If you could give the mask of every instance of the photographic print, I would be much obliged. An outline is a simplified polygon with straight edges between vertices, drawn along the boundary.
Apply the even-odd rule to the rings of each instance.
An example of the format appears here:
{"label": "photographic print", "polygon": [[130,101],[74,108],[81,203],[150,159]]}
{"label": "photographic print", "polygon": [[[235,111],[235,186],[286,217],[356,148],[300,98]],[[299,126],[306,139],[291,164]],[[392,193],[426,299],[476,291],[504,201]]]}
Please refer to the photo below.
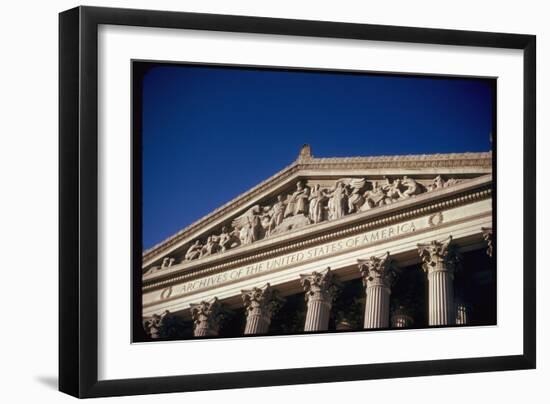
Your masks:
{"label": "photographic print", "polygon": [[496,78],[437,76],[250,66],[152,62],[132,61],[133,177],[132,190],[133,220],[133,342],[351,332],[398,332],[405,329],[425,329],[497,325],[497,267],[493,232],[496,221]]}

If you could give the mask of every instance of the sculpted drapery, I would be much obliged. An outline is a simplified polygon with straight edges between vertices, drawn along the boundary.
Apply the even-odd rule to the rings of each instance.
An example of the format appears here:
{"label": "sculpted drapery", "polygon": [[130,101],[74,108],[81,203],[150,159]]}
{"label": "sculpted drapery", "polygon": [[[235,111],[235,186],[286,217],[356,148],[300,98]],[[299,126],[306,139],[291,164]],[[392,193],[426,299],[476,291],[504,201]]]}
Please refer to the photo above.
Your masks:
{"label": "sculpted drapery", "polygon": [[346,212],[347,200],[347,196],[345,188],[342,182],[338,181],[333,189],[331,197],[328,204],[329,212],[329,219],[332,220],[338,219],[345,216]]}
{"label": "sculpted drapery", "polygon": [[293,216],[299,214],[308,214],[309,196],[310,191],[309,187],[305,186],[302,181],[298,181],[296,190],[290,197],[287,205],[285,210],[284,217]]}
{"label": "sculpted drapery", "polygon": [[310,196],[309,211],[309,217],[312,223],[321,223],[324,219],[325,205],[328,198],[323,189],[321,189],[319,184],[317,184],[312,191]]}
{"label": "sculpted drapery", "polygon": [[454,178],[444,179],[439,175],[429,182],[420,182],[408,176],[391,179],[385,176],[383,181],[377,180],[369,180],[364,177],[352,177],[336,179],[331,188],[327,183],[306,184],[305,180],[298,180],[294,191],[277,195],[276,200],[265,205],[256,204],[221,228],[217,233],[210,234],[206,238],[194,240],[189,246],[184,256],[185,261],[195,260],[257,241],[269,236],[277,235],[309,225],[340,219],[348,215],[355,214],[410,198],[422,193],[434,191],[454,185],[462,181]]}

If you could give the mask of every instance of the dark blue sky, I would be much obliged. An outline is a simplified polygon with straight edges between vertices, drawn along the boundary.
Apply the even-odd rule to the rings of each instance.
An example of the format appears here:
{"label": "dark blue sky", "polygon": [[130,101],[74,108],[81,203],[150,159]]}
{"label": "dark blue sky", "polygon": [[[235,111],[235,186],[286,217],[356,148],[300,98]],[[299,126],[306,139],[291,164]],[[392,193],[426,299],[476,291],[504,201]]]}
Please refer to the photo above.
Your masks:
{"label": "dark blue sky", "polygon": [[489,134],[492,130],[493,94],[490,82],[480,80],[390,76],[241,69],[193,66],[159,65],[145,73],[143,84],[143,248],[149,248],[280,170],[295,159],[302,144],[310,143],[315,157],[358,156],[483,151],[490,150]]}

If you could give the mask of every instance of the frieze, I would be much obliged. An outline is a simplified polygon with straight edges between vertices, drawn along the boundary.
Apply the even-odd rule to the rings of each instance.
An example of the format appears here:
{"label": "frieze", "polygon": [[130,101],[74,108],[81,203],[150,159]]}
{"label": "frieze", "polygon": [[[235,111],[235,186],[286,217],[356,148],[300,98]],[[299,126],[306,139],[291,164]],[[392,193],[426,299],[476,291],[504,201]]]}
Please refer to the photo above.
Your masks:
{"label": "frieze", "polygon": [[[350,215],[359,213],[382,207],[426,193],[449,187],[463,181],[455,178],[444,178],[440,175],[430,180],[413,178],[406,175],[401,177],[385,177],[381,180],[372,180],[362,177],[342,178],[332,181],[331,185],[315,183],[310,181],[298,180],[295,184],[295,189],[283,194],[276,195],[275,200],[253,205],[243,214],[222,225],[221,230],[213,232],[193,241],[185,247],[185,254],[182,261],[191,261],[200,259],[277,235],[311,225],[340,219]],[[170,265],[165,265],[166,257],[161,268],[154,267],[146,273],[151,273],[171,266],[174,259],[170,257]]]}

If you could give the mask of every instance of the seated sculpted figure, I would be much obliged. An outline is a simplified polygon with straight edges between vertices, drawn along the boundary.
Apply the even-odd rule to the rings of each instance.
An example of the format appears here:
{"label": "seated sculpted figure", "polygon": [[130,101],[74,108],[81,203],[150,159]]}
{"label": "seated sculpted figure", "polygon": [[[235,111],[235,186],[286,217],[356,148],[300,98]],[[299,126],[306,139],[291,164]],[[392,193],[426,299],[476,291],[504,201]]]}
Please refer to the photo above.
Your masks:
{"label": "seated sculpted figure", "polygon": [[389,204],[395,201],[407,197],[401,191],[400,187],[402,183],[399,179],[395,179],[392,183],[387,186],[384,186],[384,190],[386,191],[386,195],[385,204]]}
{"label": "seated sculpted figure", "polygon": [[200,241],[201,240],[196,240],[187,251],[185,255],[185,260],[188,261],[196,259],[200,257],[201,251],[203,247],[203,246]]}
{"label": "seated sculpted figure", "polygon": [[428,187],[428,190],[431,191],[443,188],[445,182],[441,176],[442,175],[438,175]]}
{"label": "seated sculpted figure", "polygon": [[206,243],[201,250],[200,257],[200,258],[204,257],[209,256],[217,252],[218,252],[219,248],[217,237],[213,236],[209,236]]}
{"label": "seated sculpted figure", "polygon": [[406,176],[404,176],[402,182],[401,182],[404,187],[406,187],[405,191],[402,192],[403,197],[407,198],[412,196],[415,195],[420,192],[420,185],[413,179]]}
{"label": "seated sculpted figure", "polygon": [[363,211],[372,208],[384,205],[385,203],[386,196],[385,192],[382,187],[377,181],[372,181],[372,190],[366,191],[364,194],[365,202],[361,209]]}

